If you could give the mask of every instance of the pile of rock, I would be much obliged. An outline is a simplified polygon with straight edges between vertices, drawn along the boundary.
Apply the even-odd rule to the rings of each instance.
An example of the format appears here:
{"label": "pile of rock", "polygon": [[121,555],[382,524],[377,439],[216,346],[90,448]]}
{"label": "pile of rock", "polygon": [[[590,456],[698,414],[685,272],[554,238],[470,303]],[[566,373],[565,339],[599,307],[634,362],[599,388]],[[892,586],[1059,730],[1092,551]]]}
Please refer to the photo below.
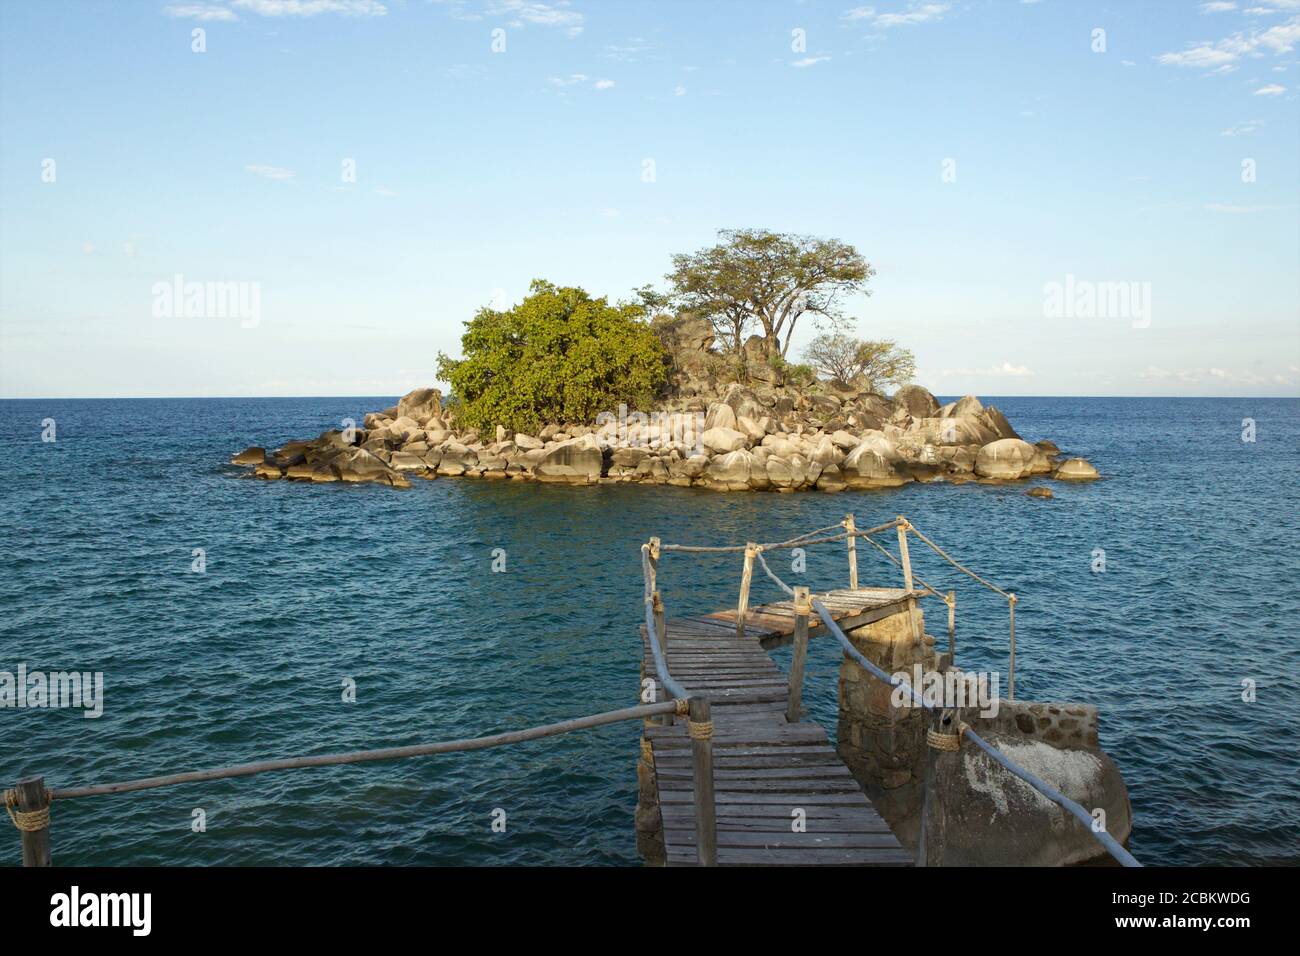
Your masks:
{"label": "pile of rock", "polygon": [[771,490],[780,492],[895,487],[914,481],[1012,481],[1048,475],[1065,480],[1085,480],[1099,476],[1089,463],[1076,457],[1058,464],[1060,449],[1049,440],[1031,444],[1021,439],[1001,412],[970,395],[942,407],[924,387],[906,385],[890,399],[842,385],[821,383],[806,389],[732,384],[711,396],[678,394],[655,417],[639,416],[596,424],[549,424],[535,435],[509,434],[499,427],[489,437],[472,428],[459,429],[436,389],[418,389],[403,397],[395,407],[365,416],[364,428],[325,432],[316,439],[292,442],[270,453],[253,446],[231,459],[263,478],[315,481],[374,482],[409,488],[409,477],[456,476],[585,484],[627,482],[699,487],[720,491]]}

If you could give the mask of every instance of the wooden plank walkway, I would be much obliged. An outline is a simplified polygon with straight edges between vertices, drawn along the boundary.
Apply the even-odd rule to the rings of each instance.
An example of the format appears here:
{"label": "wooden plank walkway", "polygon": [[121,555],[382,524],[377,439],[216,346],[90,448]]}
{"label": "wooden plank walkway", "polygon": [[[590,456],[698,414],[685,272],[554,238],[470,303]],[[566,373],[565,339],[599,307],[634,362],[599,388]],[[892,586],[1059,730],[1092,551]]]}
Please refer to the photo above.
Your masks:
{"label": "wooden plank walkway", "polygon": [[[736,609],[666,621],[668,666],[672,676],[689,690],[705,692],[710,699],[714,728],[713,747],[719,865],[825,865],[908,866],[913,862],[840,760],[822,727],[813,722],[787,722],[788,682],[765,649],[790,639],[795,625],[791,600],[750,608],[743,639],[736,634]],[[672,726],[646,726],[653,753],[668,866],[696,864],[690,739],[683,718]],[[842,627],[855,627],[903,610],[906,592],[900,589],[864,588],[817,595]],[[655,672],[644,625],[641,629],[646,674]],[[791,832],[796,807],[806,813],[806,833]],[[810,619],[810,631],[821,624],[815,613]]]}

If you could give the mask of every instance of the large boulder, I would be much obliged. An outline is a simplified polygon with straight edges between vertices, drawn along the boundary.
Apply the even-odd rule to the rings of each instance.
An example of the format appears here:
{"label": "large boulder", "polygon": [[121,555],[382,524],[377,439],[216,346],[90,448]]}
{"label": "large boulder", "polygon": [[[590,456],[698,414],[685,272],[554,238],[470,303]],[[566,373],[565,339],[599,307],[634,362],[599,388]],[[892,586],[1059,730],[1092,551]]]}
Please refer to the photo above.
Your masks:
{"label": "large boulder", "polygon": [[1007,480],[1019,479],[1032,474],[1036,454],[1041,454],[1031,445],[1017,438],[999,439],[986,445],[980,449],[976,458],[975,469],[976,474],[982,477]]}
{"label": "large boulder", "polygon": [[939,405],[933,394],[923,387],[915,384],[902,386],[894,395],[892,401],[895,409],[902,409],[915,418],[922,418],[935,417],[939,410]]}
{"label": "large boulder", "polygon": [[701,479],[705,487],[720,491],[742,491],[750,489],[751,475],[755,473],[761,474],[766,483],[766,471],[763,465],[755,460],[752,454],[744,450],[738,450],[715,457],[711,460]]}
{"label": "large boulder", "polygon": [[1016,438],[1020,437],[1002,412],[993,406],[988,406],[977,416],[1000,438]]}
{"label": "large boulder", "polygon": [[706,430],[719,427],[736,430],[737,424],[737,417],[734,409],[728,404],[723,401],[710,405],[704,423]]}
{"label": "large boulder", "polygon": [[839,466],[845,484],[851,488],[898,487],[907,483],[911,479],[897,470],[895,463],[899,460],[897,451],[889,440],[881,436],[869,436],[850,452]]}
{"label": "large boulder", "polygon": [[688,372],[702,368],[708,360],[715,336],[713,325],[707,318],[695,316],[689,313],[682,313],[675,317],[660,316],[653,321],[652,326],[676,368],[684,372]]}
{"label": "large boulder", "polygon": [[715,453],[727,453],[746,448],[750,442],[745,434],[732,428],[717,426],[706,430],[701,437],[703,445],[709,450]]}
{"label": "large boulder", "polygon": [[1054,477],[1061,480],[1085,481],[1098,479],[1100,475],[1096,468],[1084,459],[1078,457],[1069,459],[1060,464],[1054,473]]}
{"label": "large boulder", "polygon": [[393,472],[383,460],[362,448],[351,448],[340,452],[331,463],[340,480],[347,483],[388,482]]}
{"label": "large boulder", "polygon": [[442,414],[442,399],[440,391],[435,388],[423,388],[411,391],[400,399],[397,406],[397,418],[406,417],[418,423],[423,423],[433,418],[440,418]]}
{"label": "large boulder", "polygon": [[266,459],[266,454],[265,449],[259,446],[250,446],[232,457],[232,463],[238,465],[258,465],[263,463]]}
{"label": "large boulder", "polygon": [[547,450],[535,469],[535,474],[539,481],[578,483],[594,482],[601,477],[603,466],[603,452],[594,434],[564,441],[552,448]]}
{"label": "large boulder", "polygon": [[[957,758],[962,765],[926,808],[927,864],[949,866],[1062,866],[1110,859],[1088,828],[1034,788],[1011,773],[974,745],[964,744]],[[1120,843],[1127,842],[1132,830],[1131,809],[1126,788],[1118,769],[1107,753],[1091,747],[1061,748],[1048,743],[979,727],[979,734],[1014,763],[1026,769],[1090,811],[1103,810],[1105,830]]]}

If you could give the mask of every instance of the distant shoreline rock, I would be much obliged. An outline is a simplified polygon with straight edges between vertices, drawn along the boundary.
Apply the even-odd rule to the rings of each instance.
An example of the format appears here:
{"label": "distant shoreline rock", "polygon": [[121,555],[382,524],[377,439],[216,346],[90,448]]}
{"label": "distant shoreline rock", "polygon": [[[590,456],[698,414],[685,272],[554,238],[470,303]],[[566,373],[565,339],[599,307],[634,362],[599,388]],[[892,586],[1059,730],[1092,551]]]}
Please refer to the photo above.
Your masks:
{"label": "distant shoreline rock", "polygon": [[1032,445],[1021,438],[1001,412],[970,395],[941,407],[931,393],[916,384],[902,387],[891,399],[835,382],[800,388],[761,385],[754,389],[733,383],[712,394],[699,384],[672,398],[652,416],[621,409],[592,424],[547,424],[535,436],[498,429],[489,437],[472,428],[460,429],[437,388],[416,389],[401,398],[396,406],[366,415],[363,427],[327,431],[313,439],[291,442],[271,452],[254,445],[232,456],[232,464],[250,467],[255,477],[271,480],[384,484],[400,488],[410,487],[410,478],[461,477],[582,484],[638,483],[728,491],[825,491],[900,487],[915,481],[1005,483],[1044,477],[1081,482],[1101,477],[1082,457],[1063,460],[1058,445],[1047,439]]}

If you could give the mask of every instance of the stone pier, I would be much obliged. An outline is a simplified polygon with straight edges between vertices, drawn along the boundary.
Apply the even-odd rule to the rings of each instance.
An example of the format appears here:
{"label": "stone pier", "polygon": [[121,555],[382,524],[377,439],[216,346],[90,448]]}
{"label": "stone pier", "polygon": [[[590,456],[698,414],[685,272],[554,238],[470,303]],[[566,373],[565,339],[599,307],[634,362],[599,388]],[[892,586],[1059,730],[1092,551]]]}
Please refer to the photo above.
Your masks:
{"label": "stone pier", "polygon": [[[918,708],[895,708],[891,702],[892,687],[874,677],[846,654],[840,668],[837,751],[882,816],[905,845],[915,845],[919,833],[920,811],[926,763],[924,711]],[[887,673],[909,672],[919,663],[926,670],[934,670],[937,664],[933,638],[924,635],[924,614],[918,607],[915,633],[906,610],[845,632],[858,651]]]}
{"label": "stone pier", "polygon": [[[1083,825],[968,742],[961,746],[953,772],[927,789],[927,713],[919,707],[894,707],[893,689],[846,656],[841,666],[839,688],[838,753],[903,845],[916,849],[925,816],[927,840],[923,862],[927,865],[1068,865],[1111,860]],[[1132,813],[1126,789],[1115,762],[1100,749],[1097,707],[1086,704],[999,700],[995,713],[985,715],[972,706],[959,709],[954,715],[995,747],[1081,805],[1122,844],[1132,831]],[[905,610],[845,633],[862,655],[889,674],[912,671],[918,663],[925,671],[949,669],[947,654],[936,654],[934,638],[924,634],[923,622],[914,631]]]}

